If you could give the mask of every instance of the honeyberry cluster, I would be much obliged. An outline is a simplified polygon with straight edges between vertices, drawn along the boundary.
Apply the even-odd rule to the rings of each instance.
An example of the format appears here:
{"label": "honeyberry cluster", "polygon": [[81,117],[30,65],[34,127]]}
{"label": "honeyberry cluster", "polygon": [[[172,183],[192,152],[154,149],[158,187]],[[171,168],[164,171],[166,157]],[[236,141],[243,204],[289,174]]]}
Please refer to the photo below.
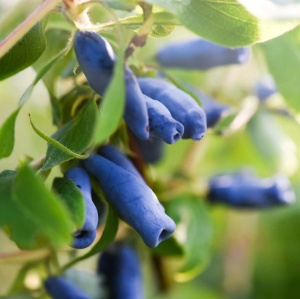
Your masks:
{"label": "honeyberry cluster", "polygon": [[[182,138],[200,141],[208,128],[213,128],[224,115],[230,112],[230,107],[219,102],[190,85],[184,85],[202,104],[202,109],[193,97],[162,78],[136,77],[129,67],[124,66],[124,77],[126,93],[124,120],[134,135],[137,151],[143,156],[145,163],[153,163],[159,161],[162,155],[163,143],[173,144]],[[123,220],[138,232],[146,245],[154,248],[174,233],[176,226],[173,220],[169,217],[153,192],[128,157],[112,144],[101,147],[78,167],[72,168],[65,173],[65,177],[70,178],[83,194],[85,205],[85,222],[82,228],[74,233],[73,248],[84,248],[90,246],[95,239],[98,221],[98,213],[92,199],[91,177],[96,179],[108,200]],[[237,208],[259,208],[292,203],[296,198],[287,177],[279,174],[273,178],[263,179],[257,177],[251,172],[241,171],[233,174],[216,175],[210,179],[207,195],[208,202],[225,204]],[[196,39],[168,45],[160,50],[156,57],[159,64],[165,67],[206,70],[217,66],[245,63],[251,54],[249,48],[229,49],[201,39]],[[126,244],[117,242],[101,254],[97,273],[104,276],[105,285],[109,292],[109,299],[143,299],[142,276],[136,252]],[[79,65],[86,77],[89,85],[96,93],[103,97],[113,77],[116,57],[110,44],[102,37],[94,32],[81,31],[76,34],[74,46]],[[57,277],[50,277],[45,282],[46,291],[55,299],[66,298],[90,298],[67,280]],[[258,97],[264,99],[275,91],[271,87],[264,88],[265,83],[257,86]]]}

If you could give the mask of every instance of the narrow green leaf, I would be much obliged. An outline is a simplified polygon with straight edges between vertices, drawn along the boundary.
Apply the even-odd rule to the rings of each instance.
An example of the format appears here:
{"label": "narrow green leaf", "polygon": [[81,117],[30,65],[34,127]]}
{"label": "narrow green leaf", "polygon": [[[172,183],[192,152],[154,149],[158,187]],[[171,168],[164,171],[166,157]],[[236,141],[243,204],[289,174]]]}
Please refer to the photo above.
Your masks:
{"label": "narrow green leaf", "polygon": [[13,199],[25,216],[31,220],[36,230],[35,232],[39,238],[46,239],[53,247],[61,247],[70,243],[72,239],[73,226],[70,220],[70,216],[67,210],[54,193],[47,189],[41,179],[37,177],[31,168],[23,163],[20,167],[13,184]]}
{"label": "narrow green leaf", "polygon": [[85,219],[85,207],[83,195],[73,181],[66,177],[62,177],[58,178],[54,178],[53,187],[54,190],[67,206],[69,210],[73,220],[77,228],[81,228],[83,226]]}
{"label": "narrow green leaf", "polygon": [[146,2],[160,6],[173,13],[183,25],[198,35],[217,43],[232,47],[236,47],[248,45],[268,40],[284,33],[294,28],[299,25],[299,21],[286,21],[278,22],[259,19],[253,15],[241,4],[236,0],[225,0],[221,1],[201,0],[178,1],[170,0],[147,0]]}
{"label": "narrow green leaf", "polygon": [[115,67],[114,72],[114,76],[110,84],[102,102],[100,106],[100,115],[96,130],[95,132],[94,141],[97,145],[103,142],[117,129],[122,118],[125,104],[125,94],[124,71],[124,49],[121,49]]}
{"label": "narrow green leaf", "polygon": [[[69,46],[71,34],[69,31],[65,30],[54,29],[50,29],[46,31],[45,35],[47,46],[43,54],[37,62],[33,66],[37,72],[41,70],[44,66],[46,64],[53,58],[57,56],[57,53],[65,53],[65,49],[70,47]],[[60,75],[60,74],[65,67],[68,62],[68,59],[64,59],[65,57],[59,57],[63,59],[61,59],[60,63],[54,66],[43,76],[43,80],[49,92],[54,93],[54,85],[55,81]]]}
{"label": "narrow green leaf", "polygon": [[299,72],[300,66],[300,59],[299,46],[294,43],[292,39],[287,36],[283,36],[263,44],[261,46],[265,54],[265,57],[268,64],[269,69],[274,78],[276,82],[276,86],[290,107],[300,112],[300,102],[299,100],[300,96],[299,81],[296,74]]}
{"label": "narrow green leaf", "polygon": [[50,144],[59,149],[65,153],[73,158],[81,159],[85,159],[89,156],[78,154],[72,151],[65,146],[63,145],[59,142],[52,138],[47,136],[43,133],[35,126],[30,117],[30,123],[35,132],[42,138]]}
{"label": "narrow green leaf", "polygon": [[12,152],[14,147],[15,125],[16,119],[20,110],[20,108],[18,108],[6,119],[0,128],[0,159],[5,157],[9,157],[10,156]]}
{"label": "narrow green leaf", "polygon": [[[83,159],[87,156],[81,155],[91,144],[95,131],[98,118],[98,108],[94,100],[90,100],[80,111],[77,116],[68,122],[52,135],[51,143],[48,144],[48,147],[44,165],[43,165],[41,170],[44,171],[48,170],[55,166],[60,164],[73,158]],[[53,142],[55,139],[55,143]]]}
{"label": "narrow green leaf", "polygon": [[32,84],[30,84],[21,97],[20,101],[19,102],[19,106],[22,106],[28,99],[30,97],[33,90],[35,86],[43,77],[52,67],[57,61],[67,53],[68,49],[66,49],[59,53],[45,64],[43,68],[41,68],[39,72],[37,74]]}
{"label": "narrow green leaf", "polygon": [[105,248],[114,240],[118,230],[118,216],[112,206],[108,205],[108,212],[104,229],[101,237],[99,240],[93,247],[90,251],[67,264],[63,267],[63,270],[65,270],[78,262],[86,259],[100,252]]}
{"label": "narrow green leaf", "polygon": [[188,280],[194,277],[204,270],[209,259],[212,236],[212,224],[205,204],[200,200],[189,195],[185,195],[171,200],[166,207],[167,214],[174,220],[177,226],[174,236],[183,247],[185,251],[185,262],[183,266],[176,275],[176,279],[180,281]]}
{"label": "narrow green leaf", "polygon": [[19,72],[33,64],[42,54],[44,52],[46,45],[43,29],[42,23],[38,22],[13,48],[0,59],[0,80],[3,80]]}

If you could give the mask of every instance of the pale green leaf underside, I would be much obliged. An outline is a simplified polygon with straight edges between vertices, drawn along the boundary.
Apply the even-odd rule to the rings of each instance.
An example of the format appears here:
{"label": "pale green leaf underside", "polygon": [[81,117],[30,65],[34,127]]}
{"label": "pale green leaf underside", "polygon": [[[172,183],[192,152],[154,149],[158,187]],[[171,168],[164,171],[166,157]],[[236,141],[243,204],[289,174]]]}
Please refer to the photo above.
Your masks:
{"label": "pale green leaf underside", "polygon": [[182,24],[195,33],[205,38],[220,44],[232,47],[244,46],[265,41],[280,35],[296,27],[300,21],[292,21],[278,22],[263,20],[259,19],[246,10],[247,9],[236,0],[209,1],[189,0],[147,0],[148,3],[154,4],[162,7],[173,13],[182,23]]}

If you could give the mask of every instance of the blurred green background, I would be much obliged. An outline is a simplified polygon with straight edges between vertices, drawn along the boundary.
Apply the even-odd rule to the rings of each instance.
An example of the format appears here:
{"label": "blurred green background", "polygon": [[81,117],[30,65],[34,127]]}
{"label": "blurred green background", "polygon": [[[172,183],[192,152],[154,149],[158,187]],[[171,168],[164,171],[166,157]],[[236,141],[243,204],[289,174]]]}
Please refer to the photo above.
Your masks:
{"label": "blurred green background", "polygon": [[[236,170],[245,167],[253,168],[259,176],[266,177],[271,176],[280,171],[290,176],[298,198],[296,203],[288,207],[282,207],[261,211],[238,211],[223,207],[209,206],[209,214],[212,221],[213,237],[210,247],[210,256],[207,265],[200,274],[190,280],[188,275],[174,281],[170,265],[175,265],[179,262],[174,258],[167,258],[165,271],[171,285],[170,293],[157,295],[157,284],[146,253],[142,256],[147,299],[175,299],[188,298],[219,299],[223,298],[238,299],[261,299],[265,298],[280,299],[298,298],[300,294],[300,187],[299,155],[300,142],[299,125],[294,118],[283,116],[273,111],[273,107],[285,107],[283,98],[279,95],[271,98],[266,105],[258,102],[256,97],[249,98],[258,79],[269,72],[264,53],[260,45],[252,46],[252,57],[246,65],[222,67],[205,72],[175,70],[170,72],[176,80],[193,85],[222,102],[230,104],[236,113],[248,107],[249,101],[253,101],[253,105],[268,112],[268,117],[261,121],[257,112],[250,122],[246,123],[222,136],[211,130],[199,144],[182,140],[173,145],[165,147],[165,156],[161,162],[149,168],[150,175],[156,180],[166,180],[172,173],[184,170],[195,177],[199,186],[205,185],[210,176],[222,172]],[[42,132],[50,135],[56,130],[52,124],[49,97],[43,83],[39,83],[35,88],[30,100],[18,116],[16,127],[16,144],[12,155],[7,159],[0,160],[0,171],[16,168],[19,160],[27,156],[36,159],[46,152],[47,143],[35,134],[29,122],[28,113]],[[14,110],[22,94],[34,79],[35,72],[30,68],[0,83],[0,124]],[[7,253],[18,252],[16,246],[8,239],[4,233],[0,233],[0,295],[5,294],[22,266],[22,261],[11,262],[5,258]],[[140,62],[153,63],[153,57],[158,48],[173,41],[188,38],[194,35],[179,26],[168,37],[161,39],[150,38],[144,48],[138,51],[130,62],[135,65]],[[11,24],[6,20],[10,10],[16,6],[15,1],[1,0],[0,33],[1,40],[38,1],[20,1],[20,8],[15,18],[11,18]],[[77,270],[82,271],[82,281],[94,279],[92,286],[98,285],[94,275],[96,257],[75,266]],[[288,35],[300,51],[298,29]],[[55,176],[61,173],[56,167],[47,180],[49,186]],[[69,87],[61,84],[59,90],[61,94]],[[192,150],[194,154],[192,162],[187,160]],[[34,285],[34,273],[29,283]],[[285,59],[286,53],[282,52],[281,60]],[[297,89],[300,96],[300,83]],[[201,235],[193,237],[201,239]]]}

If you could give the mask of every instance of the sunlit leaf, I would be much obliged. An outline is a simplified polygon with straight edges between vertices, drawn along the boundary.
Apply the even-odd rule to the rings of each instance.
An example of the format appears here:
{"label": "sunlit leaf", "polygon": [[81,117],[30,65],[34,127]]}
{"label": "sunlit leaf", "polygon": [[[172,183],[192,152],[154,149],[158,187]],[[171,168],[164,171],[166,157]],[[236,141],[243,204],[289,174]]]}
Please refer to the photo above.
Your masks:
{"label": "sunlit leaf", "polygon": [[268,40],[284,33],[294,28],[299,25],[299,21],[293,21],[279,22],[263,20],[259,19],[247,11],[245,7],[236,0],[229,0],[217,1],[205,0],[201,1],[197,0],[182,1],[164,0],[147,0],[148,3],[154,4],[162,7],[173,13],[183,25],[198,35],[217,43],[232,47],[236,47],[248,45]]}

